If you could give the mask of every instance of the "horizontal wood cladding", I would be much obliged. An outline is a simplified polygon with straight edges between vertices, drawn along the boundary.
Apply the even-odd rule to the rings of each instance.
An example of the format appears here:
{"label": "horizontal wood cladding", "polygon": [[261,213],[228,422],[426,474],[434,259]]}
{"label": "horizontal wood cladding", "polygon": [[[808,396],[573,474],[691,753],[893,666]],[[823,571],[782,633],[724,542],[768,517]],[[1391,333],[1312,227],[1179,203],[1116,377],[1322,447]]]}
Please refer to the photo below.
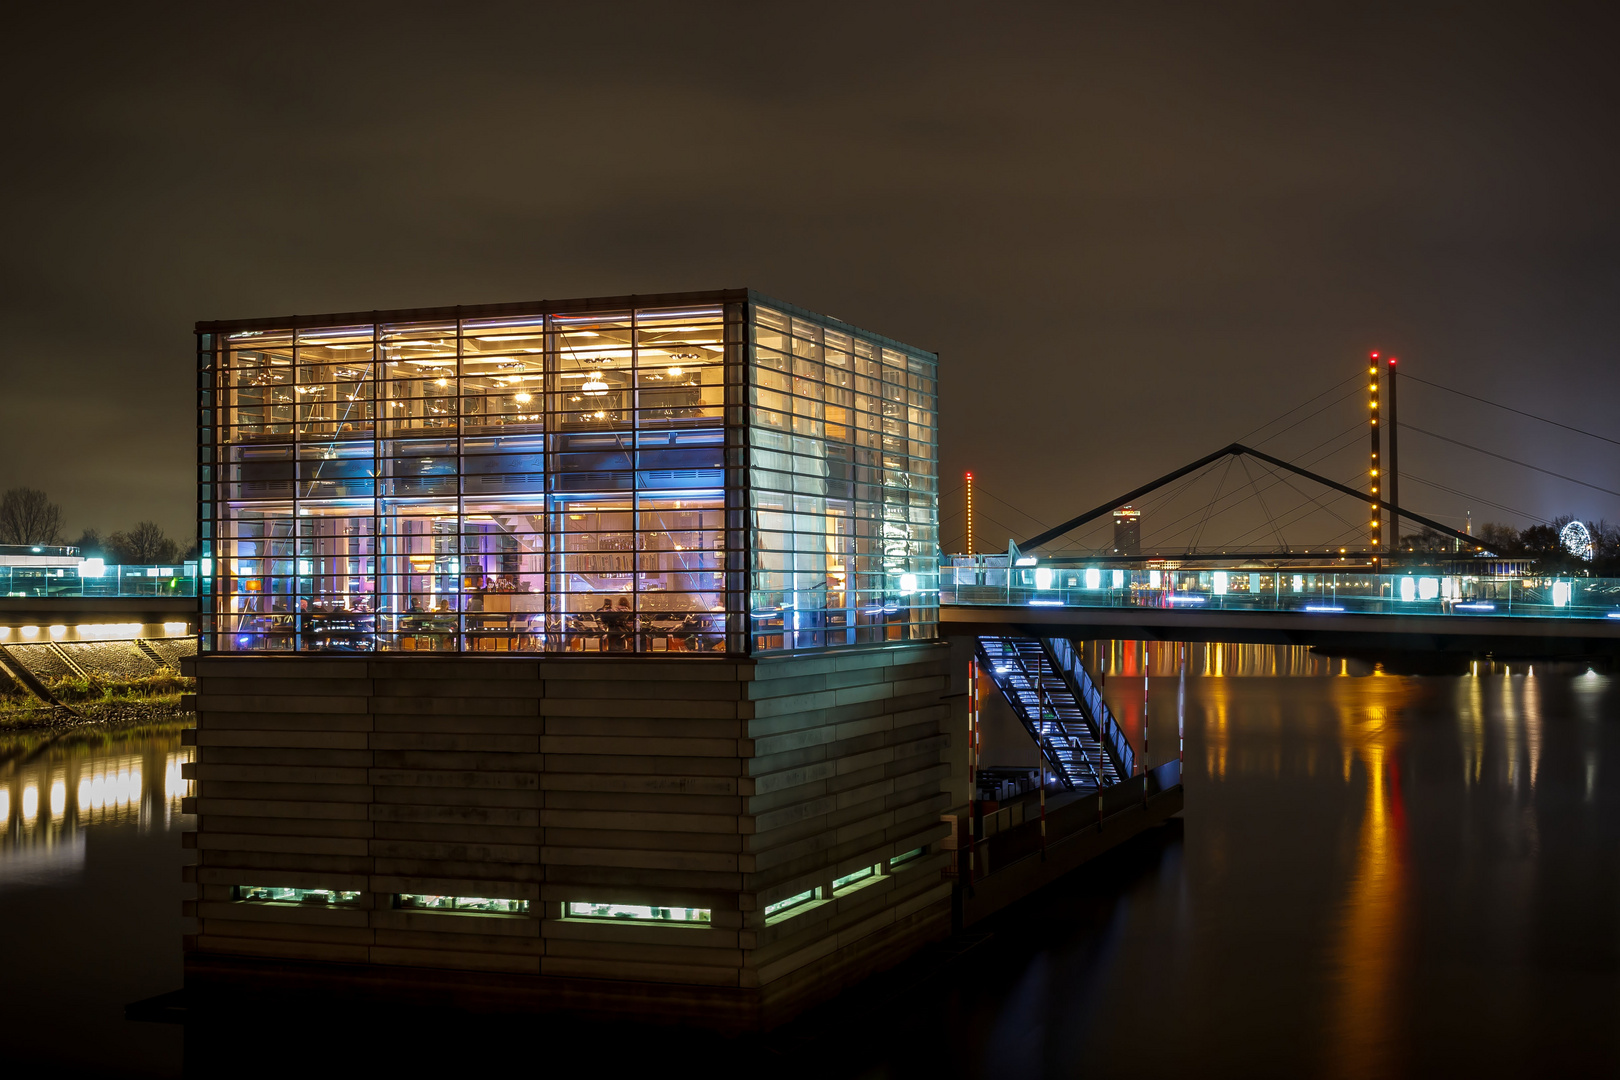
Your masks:
{"label": "horizontal wood cladding", "polygon": [[[592,659],[200,657],[195,776],[197,956],[347,963],[527,976],[735,988],[795,1001],[886,962],[949,928],[949,894],[934,847],[946,831],[949,732],[952,728],[949,650],[943,646],[912,646],[811,657],[605,661]],[[566,918],[566,904],[584,901],[709,909],[707,927]],[[457,913],[393,907],[398,893],[527,899],[528,915]],[[342,890],[360,897],[335,905],[247,902],[236,898],[239,885]],[[766,918],[766,905],[818,889],[818,902],[789,918]],[[866,883],[834,890],[834,879],[874,867]],[[890,860],[919,849],[926,853],[891,869]]]}

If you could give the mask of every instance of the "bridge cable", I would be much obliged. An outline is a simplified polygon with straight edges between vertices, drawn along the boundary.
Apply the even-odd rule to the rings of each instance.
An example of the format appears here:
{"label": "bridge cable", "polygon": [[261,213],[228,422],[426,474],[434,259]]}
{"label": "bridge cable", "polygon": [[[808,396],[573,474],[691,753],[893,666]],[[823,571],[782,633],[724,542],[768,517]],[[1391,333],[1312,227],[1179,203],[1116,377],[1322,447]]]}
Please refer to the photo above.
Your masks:
{"label": "bridge cable", "polygon": [[[1308,458],[1311,454],[1328,444],[1340,441],[1353,434],[1359,434],[1364,431],[1364,424],[1359,421],[1354,424],[1305,451],[1302,456],[1308,459],[1304,461],[1305,466],[1313,465],[1317,462],[1333,456],[1349,448],[1349,444],[1336,448],[1314,458]],[[1167,535],[1166,543],[1178,534],[1173,532],[1166,534],[1165,531],[1199,513],[1199,509],[1195,509],[1158,527],[1150,535]],[[1196,474],[1181,486],[1186,487],[1197,480],[1202,474]],[[1268,487],[1273,487],[1282,482],[1279,478],[1274,480]],[[1275,472],[1268,467],[1268,475],[1276,476]],[[1228,498],[1236,497],[1238,493],[1234,491]],[[1180,488],[1173,496],[1179,493]]]}
{"label": "bridge cable", "polygon": [[[1260,441],[1257,445],[1262,446],[1272,441],[1288,431],[1323,413],[1351,397],[1356,397],[1364,391],[1359,386],[1325,406]],[[1355,376],[1359,381],[1364,376]]]}
{"label": "bridge cable", "polygon": [[[1255,434],[1286,418],[1296,412],[1309,406],[1321,398],[1333,393],[1340,389],[1345,383],[1353,381],[1359,383],[1365,378],[1358,374],[1340,380],[1320,393],[1291,408],[1244,434],[1238,441],[1245,441]],[[1264,445],[1307,420],[1311,419],[1337,404],[1360,393],[1360,386],[1346,394],[1342,395],[1322,408],[1283,429],[1272,434],[1261,440],[1260,445]],[[1197,481],[1202,473],[1193,476],[1179,488],[1172,492],[1166,502],[1172,501],[1177,494],[1186,487]],[[1081,540],[1085,534],[1070,539],[1058,549],[1079,546]],[[1022,511],[1018,511],[1038,523],[1040,520]],[[1359,422],[1353,429],[1360,430],[1361,426]],[[1183,518],[1178,518],[1170,524],[1174,524]],[[1108,522],[1102,521],[1099,526],[1108,524]],[[1191,515],[1183,515],[1184,518]],[[1094,530],[1087,530],[1088,533]],[[1041,523],[1045,527],[1045,523]]]}
{"label": "bridge cable", "polygon": [[1620,497],[1620,492],[1583,481],[1573,477],[1536,466],[1524,461],[1491,451],[1402,422],[1398,426],[1477,452],[1598,491]]}
{"label": "bridge cable", "polygon": [[[1246,433],[1239,441],[1245,441],[1255,434],[1305,408],[1322,398],[1337,391],[1348,382],[1355,382],[1360,383],[1364,377],[1359,374],[1340,380],[1323,391],[1260,425]],[[1345,400],[1360,393],[1359,384],[1355,389],[1337,398],[1332,402],[1287,427],[1268,436],[1260,442],[1261,446],[1279,437],[1287,431],[1316,416]],[[1057,549],[1053,553],[1068,548],[1080,547],[1082,539],[1094,531],[1109,524],[1105,519],[1096,525],[1077,536],[1070,537]],[[1196,482],[1204,475],[1204,471],[1195,474],[1173,491],[1161,503],[1166,504],[1172,502],[1187,487]],[[1174,520],[1168,524],[1173,525],[1198,512],[1195,510]],[[1020,509],[1019,513],[1039,523],[1039,519],[1035,518]],[[1359,422],[1351,428],[1346,430],[1360,430],[1362,426]],[[1324,444],[1320,443],[1306,452],[1308,454]],[[1333,438],[1340,438],[1344,433]]]}
{"label": "bridge cable", "polygon": [[[1322,500],[1328,497],[1329,492],[1324,492],[1312,497],[1301,492],[1291,484],[1280,474],[1268,466],[1268,474],[1276,479],[1274,485],[1281,485],[1301,496],[1301,503],[1285,514],[1281,524],[1286,527],[1317,513],[1326,512],[1333,515],[1344,525],[1349,523],[1322,504]],[[1261,527],[1256,526],[1237,537],[1234,542],[1245,542],[1261,531]]]}
{"label": "bridge cable", "polygon": [[[1300,491],[1288,480],[1273,471],[1273,475],[1278,475],[1278,481],[1291,490],[1298,494],[1310,504],[1312,508],[1311,512],[1325,512],[1352,530],[1360,527],[1349,522],[1336,511],[1329,506],[1323,505],[1321,501],[1331,493],[1325,491],[1313,498]],[[1331,494],[1340,494],[1335,492]]]}
{"label": "bridge cable", "polygon": [[998,526],[1006,531],[1009,538],[1016,536],[1017,534],[1003,523],[993,517],[986,512],[979,515],[989,522]]}
{"label": "bridge cable", "polygon": [[[1342,440],[1353,433],[1358,434],[1364,430],[1362,423],[1358,421],[1350,427],[1309,449],[1304,454],[1309,455],[1321,447],[1330,443]],[[1304,464],[1313,465],[1318,461],[1323,460],[1349,448],[1348,444],[1325,453],[1314,459],[1307,460]],[[1194,510],[1162,526],[1161,530],[1173,526],[1199,512]],[[1275,486],[1282,481],[1276,480],[1270,486]],[[1228,498],[1236,496],[1235,492]],[[1268,469],[1268,474],[1274,475]]]}
{"label": "bridge cable", "polygon": [[1257,485],[1247,466],[1246,460],[1241,463],[1250,487],[1254,489],[1254,494],[1262,509],[1283,552],[1289,551],[1289,546],[1281,532],[1263,497],[1263,492]]}
{"label": "bridge cable", "polygon": [[[1187,478],[1168,494],[1154,504],[1155,506],[1170,505],[1184,491],[1209,473],[1214,467],[1214,462]],[[1077,546],[1081,538],[1110,523],[1105,518],[1090,528],[1066,541],[1063,547]],[[1172,525],[1199,512],[1195,510],[1172,521]],[[1160,493],[1156,492],[1149,498],[1157,498]]]}
{"label": "bridge cable", "polygon": [[1187,554],[1191,554],[1201,540],[1204,530],[1207,525],[1211,513],[1229,474],[1234,460],[1228,456],[1226,467],[1217,486],[1215,494],[1207,508],[1192,542],[1187,549]]}
{"label": "bridge cable", "polygon": [[[1329,550],[1345,538],[1353,536],[1366,527],[1359,524],[1357,524],[1331,538],[1328,543]],[[1387,550],[1382,552],[1376,552],[1369,549],[1366,553],[1372,557],[1391,554]],[[1327,553],[1331,555],[1331,549]]]}
{"label": "bridge cable", "polygon": [[[1235,507],[1248,497],[1241,489],[1211,500],[1210,504],[1198,507],[1157,527],[1147,535],[1164,538],[1148,546],[1161,549],[1173,543],[1175,537],[1188,530],[1174,530],[1175,526],[1201,513],[1210,516],[1212,507],[1217,507],[1224,501],[1232,504],[1213,512],[1213,516],[1218,516]],[[1190,477],[1161,501],[1157,505],[1171,505],[1181,493],[1208,473],[1208,468]],[[1340,440],[1352,433],[1359,433],[1362,429],[1360,422],[1311,449],[1314,450],[1328,442]],[[1335,449],[1322,457],[1330,456],[1340,451]],[[1274,481],[1267,487],[1274,487],[1279,481]],[[1189,526],[1190,529],[1198,526]],[[1209,468],[1213,469],[1213,463]]]}
{"label": "bridge cable", "polygon": [[[1326,497],[1325,493],[1313,499],[1302,495],[1302,502],[1284,515],[1279,525],[1285,527],[1293,525],[1325,510],[1319,501]],[[1253,541],[1263,530],[1265,526],[1255,526],[1233,538],[1230,543],[1235,547],[1243,546]],[[1320,546],[1321,541],[1313,541],[1311,545],[1304,549],[1308,552],[1313,546]],[[1296,494],[1302,494],[1280,479],[1276,482],[1290,487]],[[1344,519],[1338,518],[1342,524]],[[1290,548],[1287,553],[1293,553]]]}
{"label": "bridge cable", "polygon": [[[1214,469],[1216,463],[1212,463],[1188,477],[1166,495],[1161,496],[1161,492],[1154,492],[1148,498],[1156,500],[1151,504],[1143,503],[1145,516],[1147,506],[1159,507],[1172,504],[1180,494],[1206,476]],[[1100,519],[1096,524],[1092,525],[1079,534],[1068,539],[1058,550],[1069,547],[1077,546],[1082,538],[1111,523],[1105,519]],[[1195,510],[1169,523],[1174,524],[1199,512]]]}
{"label": "bridge cable", "polygon": [[992,499],[1045,528],[1049,527],[1046,523],[1006,500],[999,497],[988,491],[985,491],[981,493],[984,497]]}
{"label": "bridge cable", "polygon": [[[1302,403],[1282,413],[1242,436],[1236,441],[1244,442],[1257,433],[1287,417],[1293,413],[1308,407],[1317,400],[1336,391],[1346,383],[1353,380],[1359,382],[1363,380],[1364,376],[1357,374],[1346,379],[1342,379],[1325,390]],[[1275,435],[1266,437],[1262,442],[1270,441]]]}
{"label": "bridge cable", "polygon": [[1451,388],[1410,374],[1402,370],[1399,377],[1403,380],[1411,380],[1506,411],[1615,445],[1620,446],[1620,439],[1611,438],[1526,411],[1501,404],[1486,398]]}
{"label": "bridge cable", "polygon": [[[1209,504],[1196,508],[1153,529],[1149,536],[1157,535],[1164,538],[1161,541],[1143,546],[1159,549],[1172,544],[1178,531],[1173,531],[1175,526],[1202,513],[1205,524],[1215,516],[1225,512],[1249,497],[1243,491],[1239,490],[1213,497]],[[1314,457],[1310,457],[1323,447],[1343,440],[1364,430],[1364,423],[1359,420],[1348,427],[1307,449],[1301,454],[1305,465],[1312,465],[1317,462],[1333,456],[1349,448],[1349,444],[1338,446]],[[1184,491],[1200,481],[1213,469],[1213,462],[1211,466],[1187,478],[1176,487],[1167,493],[1156,493],[1150,497],[1153,501],[1152,505],[1164,506],[1173,504]],[[1070,537],[1052,554],[1057,554],[1065,549],[1071,549],[1083,547],[1083,542],[1089,535],[1107,527],[1110,523],[1105,518],[1076,535]],[[1248,474],[1245,466],[1246,475],[1249,475],[1251,484],[1255,489],[1252,494],[1260,500],[1263,510],[1271,517],[1269,509],[1264,502],[1261,492],[1267,487],[1277,486],[1282,480],[1276,479],[1262,487],[1254,482],[1252,474]],[[1320,500],[1325,497],[1325,494],[1312,500],[1303,495],[1309,504],[1304,508],[1307,514],[1321,510]],[[1334,404],[1360,393],[1359,385],[1356,390],[1335,400]],[[1317,395],[1317,399],[1334,390],[1346,380],[1342,380],[1323,394]],[[1279,537],[1285,550],[1290,549],[1285,537],[1281,537],[1278,529]],[[1220,506],[1224,501],[1232,504],[1217,511],[1213,508]],[[1309,419],[1327,410],[1322,409],[1303,419]],[[1282,524],[1287,524],[1305,515],[1297,515]],[[1202,531],[1194,541],[1195,547],[1201,540]],[[1363,377],[1358,375],[1351,378],[1359,383]],[[1288,411],[1291,413],[1306,406],[1300,406]],[[1275,473],[1268,469],[1268,476],[1276,477]],[[1333,515],[1342,523],[1345,519],[1337,515]],[[1298,488],[1289,487],[1299,495]],[[1039,521],[1026,513],[1032,520]],[[1222,486],[1226,482],[1223,475]],[[1289,415],[1285,413],[1280,419]],[[1090,548],[1093,552],[1098,549]]]}
{"label": "bridge cable", "polygon": [[[1236,501],[1220,510],[1209,517],[1208,520],[1212,520],[1231,510],[1235,510],[1251,497],[1258,497],[1257,491],[1247,495],[1243,495]],[[1244,469],[1246,476],[1250,475],[1245,464],[1242,460],[1241,456],[1234,456],[1234,460]],[[1202,522],[1197,540],[1194,546],[1200,546],[1204,530]],[[1263,509],[1269,517],[1269,508],[1265,507],[1263,497],[1260,501]],[[1259,528],[1249,530],[1244,536],[1250,535],[1254,532],[1259,531]],[[1234,495],[1240,495],[1242,488],[1228,496],[1229,499]],[[1213,555],[1214,551],[1206,551],[1205,554]],[[1187,554],[1196,554],[1190,548]],[[1224,545],[1228,547],[1233,546],[1233,542]],[[1252,475],[1250,477],[1250,484],[1253,485]],[[1217,544],[1216,547],[1223,546]]]}
{"label": "bridge cable", "polygon": [[1420,483],[1486,505],[1544,524],[1551,524],[1550,520],[1535,514],[1489,500],[1475,494],[1432,481],[1408,472],[1401,475]]}

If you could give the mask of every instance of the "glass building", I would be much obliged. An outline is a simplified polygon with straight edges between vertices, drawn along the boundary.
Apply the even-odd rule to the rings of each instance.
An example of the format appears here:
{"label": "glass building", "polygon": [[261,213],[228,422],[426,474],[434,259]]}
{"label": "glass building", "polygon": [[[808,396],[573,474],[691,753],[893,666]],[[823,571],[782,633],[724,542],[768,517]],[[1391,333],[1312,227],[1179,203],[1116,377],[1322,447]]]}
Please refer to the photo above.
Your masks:
{"label": "glass building", "polygon": [[743,289],[717,292],[199,324],[202,649],[223,652],[763,653],[934,639],[937,630],[937,356]]}

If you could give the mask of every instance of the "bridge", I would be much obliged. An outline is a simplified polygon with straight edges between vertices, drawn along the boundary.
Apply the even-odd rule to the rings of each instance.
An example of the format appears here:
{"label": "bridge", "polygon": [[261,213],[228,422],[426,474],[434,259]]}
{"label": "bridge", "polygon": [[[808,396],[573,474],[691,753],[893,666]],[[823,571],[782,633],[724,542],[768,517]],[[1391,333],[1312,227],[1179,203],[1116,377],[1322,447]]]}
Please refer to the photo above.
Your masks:
{"label": "bridge", "polygon": [[[1163,820],[1181,807],[1181,738],[1148,746],[1146,689],[1131,733],[1116,719],[1103,693],[1097,643],[1106,640],[1209,642],[1315,647],[1341,656],[1382,657],[1391,667],[1461,668],[1465,660],[1620,657],[1620,580],[1537,570],[1530,560],[1499,559],[1475,537],[1399,505],[1238,442],[1232,444],[998,552],[941,557],[937,581],[942,633],[972,647],[975,675],[970,731],[977,796],[962,847],[962,922],[970,923],[1130,834]],[[1277,545],[1265,549],[1252,541],[1175,551],[1064,553],[1059,542],[1127,505],[1225,462],[1228,474],[1241,458],[1261,463],[1276,487],[1282,476],[1307,480],[1333,495],[1355,498],[1397,526],[1405,518],[1452,550],[1404,552],[1381,546],[1289,545],[1269,507],[1264,512]],[[1004,703],[1028,736],[1040,765],[1020,780],[986,748],[984,717]],[[1194,510],[1199,536],[1222,497],[1220,486],[1201,512]]]}
{"label": "bridge", "polygon": [[76,547],[41,545],[0,545],[0,702],[8,698],[61,706],[57,692],[64,680],[109,683],[150,676],[165,668],[178,668],[181,659],[195,655],[198,618],[198,564],[111,565],[98,558],[84,559]]}
{"label": "bridge", "polygon": [[[1539,572],[1530,567],[1505,565],[1475,537],[1251,447],[1234,443],[1032,537],[1010,544],[1006,554],[947,557],[939,567],[940,620],[946,632],[990,639],[1142,639],[1314,646],[1344,652],[1435,652],[1506,658],[1594,657],[1620,655],[1620,579]],[[1216,463],[1246,457],[1374,506],[1397,522],[1404,517],[1454,545],[1452,553],[1403,553],[1327,546],[1231,549],[1150,556],[1135,554],[1047,555],[1040,549],[1115,510]]]}

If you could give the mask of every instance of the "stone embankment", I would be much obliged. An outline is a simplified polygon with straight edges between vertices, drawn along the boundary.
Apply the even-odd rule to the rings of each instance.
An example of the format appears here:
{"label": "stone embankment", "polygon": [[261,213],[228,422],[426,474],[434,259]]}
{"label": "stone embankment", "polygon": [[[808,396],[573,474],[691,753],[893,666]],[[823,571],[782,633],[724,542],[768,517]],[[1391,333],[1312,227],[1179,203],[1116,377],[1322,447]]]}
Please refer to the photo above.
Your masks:
{"label": "stone embankment", "polygon": [[80,642],[25,642],[0,645],[0,727],[9,730],[74,727],[86,724],[119,725],[181,718],[183,694],[190,690],[190,681],[179,674],[180,660],[196,654],[196,640],[171,638]]}

